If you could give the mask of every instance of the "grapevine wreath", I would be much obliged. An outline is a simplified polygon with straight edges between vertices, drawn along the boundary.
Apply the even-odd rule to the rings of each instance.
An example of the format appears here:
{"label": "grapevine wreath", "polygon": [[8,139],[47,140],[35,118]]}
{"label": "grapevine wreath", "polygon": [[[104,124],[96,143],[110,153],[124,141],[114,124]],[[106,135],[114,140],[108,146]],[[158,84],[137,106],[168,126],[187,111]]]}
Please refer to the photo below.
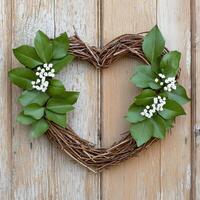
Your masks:
{"label": "grapevine wreath", "polygon": [[[22,110],[17,117],[17,122],[26,125],[32,125],[31,136],[36,138],[46,133],[49,139],[54,143],[63,151],[75,160],[92,171],[97,172],[108,166],[114,165],[133,156],[159,139],[163,139],[168,131],[173,125],[176,116],[185,114],[182,105],[190,101],[183,86],[177,83],[177,79],[179,74],[179,63],[181,55],[178,51],[168,51],[165,47],[165,41],[158,27],[156,25],[150,32],[137,34],[126,34],[118,37],[100,49],[86,45],[77,35],[68,38],[67,34],[64,33],[54,39],[50,39],[43,32],[38,31],[34,40],[34,46],[23,45],[13,50],[14,55],[23,66],[16,68],[10,70],[8,74],[10,79],[14,84],[23,89],[22,93],[17,100],[22,106]],[[136,67],[135,72],[131,80],[136,86],[142,89],[140,94],[134,98],[133,102],[130,106],[126,115],[126,119],[131,123],[130,129],[120,141],[107,148],[98,148],[86,140],[79,137],[67,123],[67,113],[73,110],[79,95],[77,91],[67,91],[61,81],[54,78],[66,65],[72,62],[74,58],[87,61],[100,70],[102,70],[121,57],[127,55],[133,56],[145,64]]]}

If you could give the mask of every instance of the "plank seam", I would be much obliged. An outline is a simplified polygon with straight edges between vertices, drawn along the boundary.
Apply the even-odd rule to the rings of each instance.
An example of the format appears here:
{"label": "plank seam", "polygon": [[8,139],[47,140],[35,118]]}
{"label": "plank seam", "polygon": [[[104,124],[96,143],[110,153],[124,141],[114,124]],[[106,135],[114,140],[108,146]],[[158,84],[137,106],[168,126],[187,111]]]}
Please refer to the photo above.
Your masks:
{"label": "plank seam", "polygon": [[[99,99],[99,104],[98,102],[99,108],[99,124],[98,129],[99,127],[98,136],[99,145],[101,148],[102,144],[102,119],[103,115],[102,108],[102,93],[103,95],[102,86],[102,73],[103,72],[99,71],[99,74],[98,78],[99,78],[98,82],[98,86],[99,92],[98,91]],[[103,41],[103,7],[103,0],[98,0],[97,3],[98,21],[98,45],[100,48],[104,45],[102,43]],[[103,185],[102,187],[103,179],[103,175],[104,174],[100,173],[99,178],[99,198],[97,199],[102,200],[103,198]]]}
{"label": "plank seam", "polygon": [[[13,117],[12,113],[13,109],[12,102],[13,97],[12,92],[12,87],[10,82],[10,86],[9,91],[11,92],[10,97],[10,107],[11,111],[10,118],[10,124],[11,128],[10,126],[11,134],[11,141],[10,139],[11,143],[11,176],[10,180],[11,184],[11,199],[14,199],[13,184],[14,186],[13,181],[13,165],[14,167],[13,160],[13,141],[12,139],[14,131],[13,124]],[[10,5],[11,3],[10,8],[11,13],[10,16],[10,35],[11,39],[10,37],[11,42],[10,46],[12,50],[13,35],[13,30],[12,26],[13,22],[13,0],[10,0]],[[11,60],[11,69],[13,65],[12,56],[12,51],[11,52],[10,58]]]}
{"label": "plank seam", "polygon": [[196,137],[195,133],[196,115],[196,72],[196,51],[195,53],[196,45],[196,41],[195,37],[196,29],[196,1],[191,0],[190,3],[190,14],[191,14],[190,18],[190,22],[191,40],[191,87],[192,85],[191,94],[191,167],[192,171],[191,178],[191,191],[190,198],[192,199],[196,199],[196,161],[195,163],[196,157],[196,150],[195,152],[196,146]]}

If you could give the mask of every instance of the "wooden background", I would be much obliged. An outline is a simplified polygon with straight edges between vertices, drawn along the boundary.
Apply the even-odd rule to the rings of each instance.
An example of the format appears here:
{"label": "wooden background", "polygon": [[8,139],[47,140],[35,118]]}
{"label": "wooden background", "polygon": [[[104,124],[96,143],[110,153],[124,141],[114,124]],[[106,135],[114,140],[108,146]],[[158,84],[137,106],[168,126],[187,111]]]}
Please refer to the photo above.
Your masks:
{"label": "wooden background", "polygon": [[[200,199],[200,116],[198,112],[200,108],[200,83],[198,76],[200,68],[200,0],[55,0],[0,0],[0,200],[123,200],[171,200]],[[13,56],[11,49],[25,43],[31,44],[36,31],[40,29],[52,37],[66,31],[71,35],[75,34],[73,26],[81,38],[92,45],[102,46],[118,35],[125,33],[135,33],[148,30],[157,23],[166,39],[167,47],[172,50],[177,49],[182,52],[181,66],[182,70],[180,81],[186,88],[192,99],[192,103],[186,106],[187,115],[178,118],[176,125],[166,139],[154,145],[149,149],[138,156],[125,162],[118,166],[109,169],[100,174],[94,174],[85,169],[64,155],[52,145],[49,142],[45,136],[37,140],[30,139],[27,134],[28,128],[15,123],[15,118],[20,106],[15,102],[20,91],[17,87],[12,87],[7,77],[7,70],[20,65]],[[120,138],[120,133],[128,129],[128,124],[125,120],[124,116],[131,101],[139,91],[130,83],[129,79],[137,62],[129,58],[124,58],[108,69],[100,73],[86,63],[75,62],[59,75],[68,89],[80,91],[81,95],[76,107],[76,111],[70,115],[70,125],[83,137],[99,145],[109,145]]]}

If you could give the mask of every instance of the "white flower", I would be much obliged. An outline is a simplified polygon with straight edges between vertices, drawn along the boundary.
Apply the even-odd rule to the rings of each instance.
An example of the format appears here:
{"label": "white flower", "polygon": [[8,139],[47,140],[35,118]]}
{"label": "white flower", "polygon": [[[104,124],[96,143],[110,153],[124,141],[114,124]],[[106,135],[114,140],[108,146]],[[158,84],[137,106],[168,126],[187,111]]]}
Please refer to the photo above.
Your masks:
{"label": "white flower", "polygon": [[176,90],[176,84],[175,86],[176,82],[176,81],[175,77],[167,77],[169,78],[165,79],[166,86],[164,87],[164,91],[172,92],[170,91],[175,90]]}
{"label": "white flower", "polygon": [[176,90],[176,85],[172,85],[172,89]]}
{"label": "white flower", "polygon": [[160,73],[158,74],[160,78],[164,79],[165,77],[165,75]]}
{"label": "white flower", "polygon": [[34,87],[38,90],[40,90],[40,86],[38,86]]}
{"label": "white flower", "polygon": [[37,67],[36,76],[39,78],[35,81],[32,81],[31,83],[33,88],[40,91],[45,92],[47,90],[49,83],[46,79],[46,78],[51,77],[55,77],[55,69],[51,69],[51,71],[50,72],[46,72],[49,71],[53,66],[53,64],[51,63],[49,64],[45,63],[44,65],[43,63],[43,68],[39,67]]}
{"label": "white flower", "polygon": [[158,111],[163,111],[163,107],[166,103],[166,97],[156,96],[158,97],[154,97],[153,101],[155,102],[151,105],[146,105],[145,109],[140,113],[141,115],[146,117],[149,118],[153,117],[153,116],[156,111],[160,112]]}
{"label": "white flower", "polygon": [[53,66],[53,64],[51,63],[49,63],[49,68],[52,68]]}
{"label": "white flower", "polygon": [[46,63],[42,66],[45,68],[49,67],[48,66],[48,64]]}
{"label": "white flower", "polygon": [[49,83],[50,82],[46,81],[42,84],[47,87],[49,84]]}
{"label": "white flower", "polygon": [[158,100],[159,99],[155,97],[154,99],[153,99],[155,104],[157,104]]}
{"label": "white flower", "polygon": [[42,77],[41,82],[44,83],[46,79],[45,77]]}
{"label": "white flower", "polygon": [[45,92],[46,90],[46,88],[44,88],[43,87],[42,92]]}
{"label": "white flower", "polygon": [[[160,73],[157,75],[164,80],[159,82],[160,86],[164,86],[164,91],[168,91],[169,92],[173,90],[176,90],[176,81],[175,77],[170,77],[166,78],[164,74]],[[159,81],[159,79],[157,78],[155,78],[155,82],[158,83]]]}
{"label": "white flower", "polygon": [[41,74],[39,74],[39,78],[43,78],[43,75]]}

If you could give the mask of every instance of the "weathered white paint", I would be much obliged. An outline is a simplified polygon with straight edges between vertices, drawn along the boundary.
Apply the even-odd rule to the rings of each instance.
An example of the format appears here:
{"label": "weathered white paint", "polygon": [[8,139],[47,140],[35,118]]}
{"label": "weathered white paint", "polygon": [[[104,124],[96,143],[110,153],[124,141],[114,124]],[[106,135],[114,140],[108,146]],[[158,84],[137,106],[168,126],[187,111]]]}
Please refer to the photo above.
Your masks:
{"label": "weathered white paint", "polygon": [[[137,199],[157,199],[160,195],[160,143],[157,143],[145,152],[143,152],[135,158],[129,160],[118,166],[109,169],[103,172],[102,187],[102,197],[106,200],[113,200],[111,199],[119,200],[124,199],[128,200]],[[113,65],[102,73],[102,94],[103,92],[102,101],[102,115],[103,119],[102,124],[102,143],[105,145],[109,145],[120,138],[120,133],[128,130],[129,126],[124,117],[126,115],[128,107],[137,93],[138,95],[138,90],[129,80],[133,74],[135,66],[139,64],[132,58],[127,59],[122,59]],[[104,0],[103,3],[103,43],[105,44],[118,35],[125,33],[136,33],[146,31],[156,24],[156,0],[134,0],[136,1],[128,0],[124,1],[118,0],[110,0],[108,1]]]}
{"label": "weathered white paint", "polygon": [[[176,121],[175,127],[172,130],[170,135],[165,140],[161,142],[161,171],[163,175],[161,178],[161,191],[163,200],[174,199],[189,199],[191,190],[190,184],[186,180],[185,182],[185,177],[191,179],[191,173],[188,173],[188,171],[191,167],[191,126],[190,103],[183,107],[186,109],[187,115],[179,117]],[[186,87],[188,94],[190,94],[191,82],[190,78],[191,70],[191,65],[190,67],[191,59],[191,47],[190,16],[190,2],[186,0],[176,0],[178,1],[171,0],[167,1],[157,0],[157,16],[158,24],[163,34],[166,39],[166,43],[167,47],[171,50],[179,50],[182,54],[180,66],[181,66],[181,75],[179,81],[182,85]]]}
{"label": "weathered white paint", "polygon": [[11,6],[7,2],[6,0],[1,0],[0,3],[0,120],[0,176],[0,199],[11,199],[11,170],[12,166],[11,155],[11,114],[11,103],[10,99],[11,99],[10,85],[8,81],[7,75],[7,71],[11,65],[11,36],[10,38],[11,32],[11,18],[10,14],[11,10]]}
{"label": "weathered white paint", "polygon": [[[64,81],[65,85],[68,90],[80,91],[80,96],[74,112],[70,114],[69,123],[79,135],[96,144],[100,143],[98,139],[99,119],[99,73],[90,64],[76,61],[71,65],[65,68],[59,76]],[[59,150],[53,149],[53,160],[55,171],[54,175],[56,188],[57,199],[95,200],[100,198],[100,193],[99,175],[93,174],[78,164],[73,161],[65,155],[61,154]],[[74,35],[74,29],[76,30],[78,35],[85,41],[92,45],[98,46],[98,6],[97,1],[91,0],[79,0],[75,1],[55,0],[55,34],[58,35],[66,30],[69,35]],[[69,183],[69,179],[70,181],[72,184]]]}
{"label": "weathered white paint", "polygon": [[[99,177],[90,173],[85,169],[72,161],[51,145],[45,137],[39,139],[34,141],[27,137],[27,133],[28,129],[23,126],[17,124],[13,121],[14,132],[13,141],[13,195],[15,199],[98,199],[99,193]],[[71,28],[70,32],[72,35],[72,28],[75,24],[78,33],[82,35],[86,35],[90,42],[97,46],[96,38],[97,32],[97,2],[93,1],[81,1],[77,2],[71,1],[49,1],[45,0],[41,1],[28,1],[16,0],[13,5],[13,46],[17,46],[23,43],[31,43],[36,31],[39,29],[46,32],[50,37],[57,35],[63,31],[67,31]],[[81,96],[75,113],[71,114],[69,121],[78,133],[82,133],[84,137],[97,143],[98,119],[97,110],[98,112],[98,103],[97,99],[98,93],[98,76],[97,72],[85,65],[76,63],[69,67],[69,71],[64,71],[65,77],[61,77],[66,81],[67,88],[81,91]],[[19,90],[14,87],[13,94],[13,120],[16,116],[16,114],[19,110],[19,105],[15,103]],[[14,66],[17,62],[13,58]],[[90,122],[94,120],[92,124]]]}
{"label": "weathered white paint", "polygon": [[199,19],[200,15],[200,1],[198,0],[194,0],[192,1],[191,2],[192,10],[191,14],[192,18],[192,32],[193,30],[192,39],[192,54],[193,58],[192,62],[193,66],[192,82],[192,86],[193,109],[192,108],[193,116],[193,146],[193,150],[192,154],[193,162],[192,170],[193,178],[192,187],[193,185],[192,191],[193,197],[195,200],[199,200],[200,198],[200,116],[199,112],[200,108],[200,82],[199,78],[200,70],[200,23]]}

